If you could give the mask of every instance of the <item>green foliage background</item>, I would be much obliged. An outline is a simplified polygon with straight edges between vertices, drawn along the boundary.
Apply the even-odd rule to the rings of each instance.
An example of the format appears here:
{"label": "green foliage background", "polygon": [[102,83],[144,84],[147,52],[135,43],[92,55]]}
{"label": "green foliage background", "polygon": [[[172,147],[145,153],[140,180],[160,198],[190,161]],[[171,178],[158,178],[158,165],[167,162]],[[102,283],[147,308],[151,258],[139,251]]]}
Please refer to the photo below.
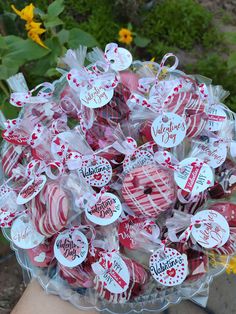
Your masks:
{"label": "green foliage background", "polygon": [[4,80],[9,76],[14,74],[20,70],[25,74],[30,88],[43,81],[52,80],[57,77],[56,66],[58,58],[63,55],[68,48],[76,48],[80,43],[90,47],[97,45],[103,48],[107,42],[117,42],[119,28],[128,27],[135,33],[135,40],[130,48],[136,59],[149,60],[154,56],[158,62],[165,53],[171,51],[181,56],[182,68],[189,73],[198,73],[212,78],[214,84],[222,85],[232,93],[227,103],[236,111],[236,92],[235,85],[236,59],[235,47],[236,43],[236,32],[223,31],[219,26],[231,23],[234,28],[234,22],[227,12],[221,11],[221,18],[216,20],[213,14],[196,1],[192,0],[87,0],[58,0],[54,2],[49,0],[36,0],[32,3],[37,7],[36,12],[47,31],[42,37],[49,49],[44,49],[27,38],[27,34],[24,28],[24,22],[14,14],[9,5],[13,4],[20,10],[31,2],[30,1],[20,0],[6,0],[0,2],[0,67],[0,102],[1,108],[7,117],[15,116],[15,109],[6,104],[9,94],[9,90]]}

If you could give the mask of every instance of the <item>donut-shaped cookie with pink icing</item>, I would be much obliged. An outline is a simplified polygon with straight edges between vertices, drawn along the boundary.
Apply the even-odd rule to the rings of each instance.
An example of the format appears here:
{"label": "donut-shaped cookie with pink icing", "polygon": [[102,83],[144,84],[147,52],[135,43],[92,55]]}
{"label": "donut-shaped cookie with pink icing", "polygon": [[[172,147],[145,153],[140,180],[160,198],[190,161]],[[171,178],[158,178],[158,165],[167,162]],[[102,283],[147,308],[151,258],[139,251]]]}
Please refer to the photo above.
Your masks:
{"label": "donut-shaped cookie with pink icing", "polygon": [[122,194],[124,199],[126,203],[134,213],[137,216],[141,215],[142,216],[157,217],[163,212],[171,208],[176,200],[176,196],[175,193],[176,189],[173,178],[170,171],[163,168],[159,166],[153,165],[148,165],[135,168],[135,169],[128,173],[123,182]]}

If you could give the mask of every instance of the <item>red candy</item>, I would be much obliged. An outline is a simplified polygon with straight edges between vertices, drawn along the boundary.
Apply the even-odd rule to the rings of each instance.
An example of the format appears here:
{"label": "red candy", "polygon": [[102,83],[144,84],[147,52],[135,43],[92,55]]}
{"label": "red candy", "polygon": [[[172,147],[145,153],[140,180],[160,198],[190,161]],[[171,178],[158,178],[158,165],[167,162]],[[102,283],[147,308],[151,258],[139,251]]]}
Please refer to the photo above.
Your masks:
{"label": "red candy", "polygon": [[90,265],[84,263],[73,268],[70,268],[62,265],[58,263],[59,273],[59,274],[63,279],[67,281],[67,282],[71,287],[76,288],[82,287],[89,288],[93,287],[94,283],[93,284],[94,275],[93,273]]}
{"label": "red candy", "polygon": [[135,215],[140,216],[138,215],[153,217],[158,217],[160,213],[172,208],[174,202],[176,198],[175,195],[175,186],[173,178],[170,171],[158,166],[154,165],[145,166],[139,167],[131,171],[125,178],[123,183],[122,194],[124,198],[126,203],[135,214]]}

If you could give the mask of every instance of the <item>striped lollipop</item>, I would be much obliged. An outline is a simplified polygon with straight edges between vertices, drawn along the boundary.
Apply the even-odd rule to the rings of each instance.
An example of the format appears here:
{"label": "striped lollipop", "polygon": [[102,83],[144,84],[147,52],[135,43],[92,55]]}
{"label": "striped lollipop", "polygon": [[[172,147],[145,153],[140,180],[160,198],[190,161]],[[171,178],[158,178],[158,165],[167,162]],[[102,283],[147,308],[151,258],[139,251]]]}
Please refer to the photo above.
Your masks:
{"label": "striped lollipop", "polygon": [[69,201],[67,195],[58,183],[54,181],[50,181],[45,184],[43,189],[31,202],[32,219],[37,231],[43,235],[49,237],[55,234],[59,231],[66,226],[67,222],[69,207]]}

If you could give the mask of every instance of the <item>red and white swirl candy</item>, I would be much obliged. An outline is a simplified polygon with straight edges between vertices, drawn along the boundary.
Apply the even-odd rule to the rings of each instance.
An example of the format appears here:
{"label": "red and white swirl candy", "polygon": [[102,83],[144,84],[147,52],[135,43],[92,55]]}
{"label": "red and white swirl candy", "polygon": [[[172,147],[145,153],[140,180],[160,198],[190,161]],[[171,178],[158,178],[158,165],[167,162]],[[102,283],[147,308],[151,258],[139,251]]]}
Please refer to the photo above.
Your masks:
{"label": "red and white swirl candy", "polygon": [[52,181],[48,181],[45,185],[42,191],[30,202],[30,206],[32,213],[32,220],[34,224],[37,231],[43,235],[49,237],[55,234],[65,227],[67,223],[69,208],[69,202],[68,197],[58,182]]}

